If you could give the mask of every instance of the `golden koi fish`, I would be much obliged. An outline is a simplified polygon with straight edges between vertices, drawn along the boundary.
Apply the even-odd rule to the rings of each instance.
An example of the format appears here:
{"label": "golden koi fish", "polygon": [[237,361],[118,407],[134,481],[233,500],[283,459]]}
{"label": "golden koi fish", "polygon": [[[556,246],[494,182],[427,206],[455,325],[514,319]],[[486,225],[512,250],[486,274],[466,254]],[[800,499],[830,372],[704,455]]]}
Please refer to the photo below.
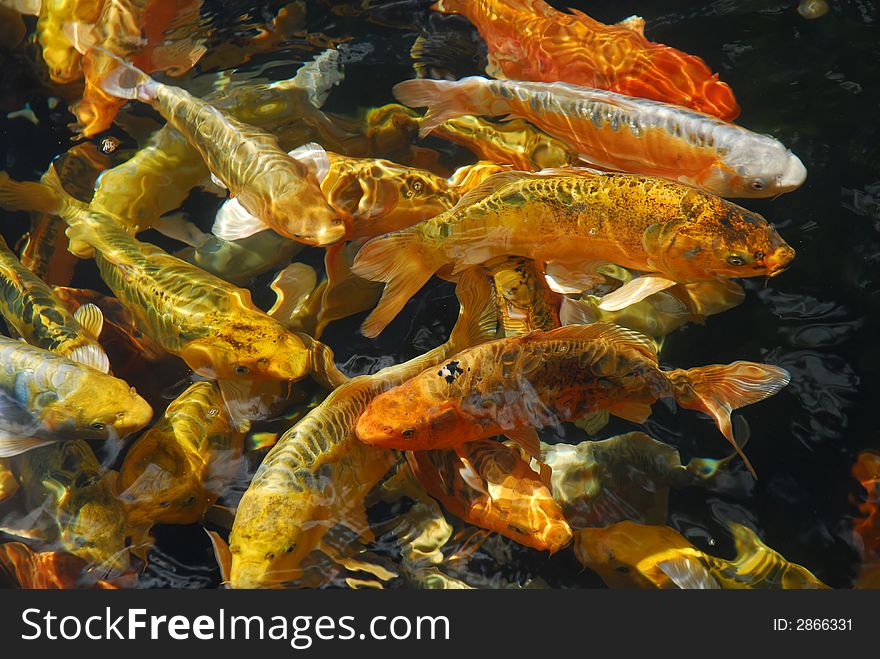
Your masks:
{"label": "golden koi fish", "polygon": [[168,406],[163,416],[128,449],[117,479],[118,496],[127,514],[129,525],[147,530],[155,523],[188,524],[198,521],[224,491],[242,455],[244,436],[233,428],[225,410],[219,384],[202,380],[190,386]]}
{"label": "golden koi fish", "polygon": [[488,339],[495,332],[495,317],[487,282],[464,276],[457,287],[463,311],[447,343],[408,362],[387,368],[375,374],[360,376],[336,388],[323,402],[283,435],[264,460],[239,505],[230,537],[231,565],[230,584],[237,588],[267,587],[293,583],[302,576],[301,563],[306,556],[320,545],[329,528],[341,522],[364,534],[370,531],[364,519],[363,498],[397,458],[394,452],[365,446],[356,440],[352,429],[356,420],[372,398],[426,368],[435,366],[462,348]]}
{"label": "golden koi fish", "polygon": [[297,380],[308,374],[311,362],[310,351],[302,340],[254,305],[248,292],[172,256],[152,245],[138,241],[112,219],[94,212],[64,193],[56,183],[16,183],[4,176],[0,181],[0,205],[41,210],[58,214],[69,224],[68,236],[92,247],[101,276],[123,305],[132,313],[142,331],[168,352],[179,356],[195,371],[205,377],[223,379],[264,379]]}
{"label": "golden koi fish", "polygon": [[442,503],[447,510],[469,523],[501,534],[529,547],[554,553],[572,541],[572,532],[559,506],[554,500],[547,486],[520,456],[518,450],[492,440],[479,440],[462,445],[454,451],[417,451],[406,454],[413,472],[430,495]]}
{"label": "golden koi fish", "polygon": [[84,305],[72,315],[46,284],[20,264],[0,236],[0,313],[22,338],[30,344],[63,356],[106,373],[111,369],[107,355],[97,340],[103,326],[103,317],[99,308],[93,305]]}
{"label": "golden koi fish", "polygon": [[825,589],[829,588],[803,567],[790,562],[763,543],[752,529],[733,523],[728,523],[735,541],[737,556],[733,561],[716,558],[697,549],[677,532],[667,526],[645,526],[624,520],[607,528],[579,530],[576,535],[575,554],[584,566],[596,571],[610,588],[750,589]]}
{"label": "golden koi fish", "polygon": [[13,468],[19,480],[24,504],[29,511],[41,511],[42,519],[38,518],[34,527],[22,532],[48,543],[57,543],[65,550],[83,559],[98,570],[119,572],[127,569],[129,562],[128,551],[125,545],[125,513],[111,492],[99,463],[85,441],[67,441],[60,444],[38,448],[16,457],[13,462]]}
{"label": "golden koi fish", "polygon": [[536,331],[525,335],[493,341],[461,352],[439,369],[430,368],[373,399],[358,420],[355,432],[360,440],[370,445],[407,450],[420,450],[457,447],[465,442],[503,434],[538,449],[533,428],[574,421],[603,409],[635,423],[643,423],[651,413],[651,405],[660,398],[674,398],[682,407],[710,414],[725,437],[741,452],[734,438],[729,412],[771,396],[789,383],[789,374],[780,367],[741,361],[732,364],[663,371],[658,367],[656,348],[649,338],[611,324],[597,323],[585,326],[571,325],[547,332]]}
{"label": "golden koi fish", "polygon": [[416,226],[371,240],[359,251],[352,271],[365,279],[387,282],[380,302],[362,326],[366,336],[376,336],[435,272],[449,277],[499,256],[520,256],[581,270],[591,263],[611,263],[648,273],[602,299],[602,309],[616,311],[675,284],[738,277],[773,276],[784,270],[794,258],[794,251],[762,217],[733,203],[668,180],[585,170],[555,170],[539,174],[515,172],[497,174],[459,200],[455,208]]}
{"label": "golden koi fish", "polygon": [[114,96],[124,99],[136,99],[149,103],[199,152],[213,175],[227,187],[237,203],[251,216],[260,220],[257,224],[237,223],[238,233],[234,236],[230,233],[220,236],[229,239],[235,237],[242,238],[268,227],[285,236],[310,245],[327,245],[338,241],[344,235],[345,227],[328,206],[319,187],[329,167],[326,153],[317,144],[298,151],[295,158],[281,150],[275,137],[255,127],[247,125],[180,88],[156,82],[137,68],[116,59],[114,70],[100,81],[103,90]]}
{"label": "golden koi fish", "polygon": [[8,457],[48,443],[78,439],[108,440],[122,438],[145,426],[152,418],[152,409],[126,382],[51,352],[0,335],[0,448],[0,457]]}
{"label": "golden koi fish", "polygon": [[772,197],[798,188],[806,178],[806,169],[801,161],[779,141],[701,113],[668,104],[570,84],[493,80],[475,76],[456,81],[422,79],[403,81],[393,89],[396,98],[409,106],[429,108],[419,133],[423,136],[448,119],[462,115],[511,115],[525,119],[575,148],[583,160],[601,168],[667,178],[725,197]]}

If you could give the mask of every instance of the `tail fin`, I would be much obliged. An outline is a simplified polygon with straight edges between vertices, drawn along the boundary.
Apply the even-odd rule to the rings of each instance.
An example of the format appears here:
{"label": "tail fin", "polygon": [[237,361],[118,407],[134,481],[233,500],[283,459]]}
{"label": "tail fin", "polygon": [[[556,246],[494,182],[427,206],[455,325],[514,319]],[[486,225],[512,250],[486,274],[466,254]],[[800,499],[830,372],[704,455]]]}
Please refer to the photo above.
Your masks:
{"label": "tail fin", "polygon": [[417,231],[407,230],[380,237],[367,242],[356,256],[352,270],[357,275],[369,280],[386,282],[386,286],[376,307],[363,323],[362,330],[365,336],[372,338],[378,335],[397,315],[408,301],[431,277],[443,264],[442,258],[424,248],[421,235]]}
{"label": "tail fin", "polygon": [[455,353],[496,338],[497,332],[497,311],[489,278],[480,268],[472,268],[461,274],[456,288],[456,292],[461,306],[458,320],[450,335],[449,341]]}
{"label": "tail fin", "polygon": [[428,111],[422,121],[419,136],[424,137],[439,125],[448,119],[458,116],[476,113],[480,113],[478,102],[479,86],[486,80],[477,76],[473,76],[456,81],[417,79],[404,81],[395,85],[392,91],[396,99],[406,105],[413,107],[428,107]]}
{"label": "tail fin", "polygon": [[89,52],[91,56],[99,56],[108,58],[114,62],[113,68],[98,82],[98,86],[106,93],[115,97],[133,100],[138,99],[148,103],[156,99],[156,83],[147,74],[108,51],[98,47],[93,47]]}
{"label": "tail fin", "polygon": [[311,61],[300,67],[292,81],[294,85],[306,91],[308,99],[316,109],[322,106],[334,85],[338,85],[344,78],[339,51],[333,49],[328,49],[321,53]]}
{"label": "tail fin", "polygon": [[685,370],[679,369],[667,373],[673,385],[677,402],[685,408],[704,412],[713,417],[722,433],[735,448],[754,476],[754,469],[735,440],[730,414],[733,410],[762,400],[776,393],[790,382],[790,374],[780,367],[744,361],[738,361],[728,365],[712,365]]}
{"label": "tail fin", "polygon": [[33,211],[55,215],[59,213],[63,205],[63,199],[52,187],[41,182],[30,181],[21,182],[11,179],[7,173],[0,171],[0,207],[13,211]]}

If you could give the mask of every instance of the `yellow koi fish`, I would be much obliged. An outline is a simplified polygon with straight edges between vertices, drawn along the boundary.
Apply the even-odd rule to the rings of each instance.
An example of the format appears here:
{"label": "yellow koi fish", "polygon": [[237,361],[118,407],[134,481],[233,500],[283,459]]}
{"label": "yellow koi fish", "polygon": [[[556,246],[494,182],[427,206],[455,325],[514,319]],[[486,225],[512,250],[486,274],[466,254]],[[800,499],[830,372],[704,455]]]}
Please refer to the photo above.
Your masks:
{"label": "yellow koi fish", "polygon": [[582,564],[598,573],[610,588],[752,589],[825,589],[829,588],[803,567],[790,562],[762,542],[754,531],[742,525],[728,523],[735,542],[737,557],[732,561],[716,558],[697,549],[675,530],[665,526],[647,526],[626,521],[604,528],[580,529],[576,535],[575,553]]}
{"label": "yellow koi fish", "polygon": [[45,283],[21,265],[0,236],[0,313],[22,338],[30,344],[58,354],[106,373],[110,371],[110,364],[107,356],[97,339],[103,327],[103,316],[99,308],[90,304],[80,307],[75,314],[71,314]]}
{"label": "yellow koi fish", "polygon": [[254,305],[248,292],[172,256],[152,245],[138,241],[111,218],[95,213],[63,192],[57,183],[16,183],[4,174],[0,181],[0,206],[35,209],[57,214],[69,224],[68,236],[92,247],[101,276],[120,301],[134,316],[141,330],[168,352],[179,356],[195,371],[205,377],[220,379],[264,379],[297,380],[308,374],[311,362],[310,351],[302,340]]}
{"label": "yellow koi fish", "polygon": [[283,435],[264,460],[239,505],[230,537],[231,565],[230,584],[236,588],[268,587],[294,583],[302,576],[302,560],[319,545],[329,529],[342,521],[364,535],[370,532],[364,519],[363,498],[397,458],[396,452],[368,447],[355,440],[353,425],[373,397],[414,375],[424,368],[438,364],[464,346],[481,342],[494,335],[496,322],[487,282],[464,276],[457,287],[462,310],[448,343],[406,363],[384,369],[376,374],[360,376],[336,388],[323,402]]}

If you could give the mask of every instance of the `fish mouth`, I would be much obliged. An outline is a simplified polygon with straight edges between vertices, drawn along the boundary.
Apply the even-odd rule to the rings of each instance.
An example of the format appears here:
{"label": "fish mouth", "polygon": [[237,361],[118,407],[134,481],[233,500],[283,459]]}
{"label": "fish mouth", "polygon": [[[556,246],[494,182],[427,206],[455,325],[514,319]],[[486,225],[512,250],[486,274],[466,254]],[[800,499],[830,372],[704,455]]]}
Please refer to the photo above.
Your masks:
{"label": "fish mouth", "polygon": [[790,152],[786,168],[779,181],[778,187],[784,191],[789,191],[800,187],[806,179],[807,175],[807,170],[800,159]]}
{"label": "fish mouth", "polygon": [[795,256],[795,250],[789,247],[777,251],[766,258],[764,262],[768,279],[778,275],[785,271],[791,264]]}

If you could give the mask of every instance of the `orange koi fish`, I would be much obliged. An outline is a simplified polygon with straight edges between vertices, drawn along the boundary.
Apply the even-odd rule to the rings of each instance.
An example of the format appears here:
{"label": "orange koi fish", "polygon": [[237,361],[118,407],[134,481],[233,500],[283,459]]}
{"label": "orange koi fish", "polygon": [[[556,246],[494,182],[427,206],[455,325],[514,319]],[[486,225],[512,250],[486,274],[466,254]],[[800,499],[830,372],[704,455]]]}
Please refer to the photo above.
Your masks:
{"label": "orange koi fish", "polygon": [[469,441],[505,434],[538,454],[537,441],[533,428],[574,421],[603,409],[635,423],[643,423],[651,413],[651,405],[660,398],[673,397],[682,407],[708,413],[751,469],[734,438],[730,411],[765,399],[788,384],[790,376],[783,368],[745,361],[687,369],[659,370],[655,344],[645,336],[604,322],[587,325],[572,325],[553,330],[497,340],[463,351],[440,368],[431,368],[373,399],[357,422],[356,435],[364,443],[387,448],[418,450],[455,447]]}
{"label": "orange koi fish", "polygon": [[441,502],[448,510],[468,523],[499,533],[529,547],[554,553],[569,543],[572,537],[572,531],[546,485],[520,456],[518,450],[492,440],[479,440],[464,444],[453,451],[415,451],[407,454],[411,469],[429,494]]}
{"label": "orange koi fish", "polygon": [[106,51],[132,62],[147,72],[164,71],[171,75],[182,75],[194,65],[205,51],[205,47],[188,38],[172,41],[165,34],[173,28],[198,20],[201,0],[188,0],[182,3],[159,0],[114,0],[103,5],[100,15],[92,26],[78,21],[67,25],[67,33],[72,43],[82,55],[82,69],[86,82],[82,100],[71,107],[78,120],[74,127],[81,128],[83,136],[89,137],[108,129],[119,110],[126,101],[115,97],[104,90],[101,83],[115,68],[115,62],[102,53]]}
{"label": "orange koi fish", "polygon": [[463,14],[472,22],[488,45],[490,62],[486,72],[492,77],[543,82],[565,82],[675,104],[731,121],[739,115],[740,109],[729,86],[720,80],[701,59],[668,46],[650,41],[644,35],[645,20],[634,15],[614,25],[605,25],[575,9],[568,9],[568,13],[558,11],[542,0],[440,0],[432,7],[439,12]]}
{"label": "orange koi fish", "polygon": [[802,162],[778,140],[720,120],[709,115],[651,100],[636,98],[601,90],[568,84],[494,80],[473,76],[456,81],[434,80],[408,80],[395,85],[393,92],[398,101],[414,107],[429,107],[419,132],[423,136],[448,119],[462,115],[509,115],[526,119],[537,127],[575,147],[583,160],[601,168],[669,178],[726,197],[770,197],[796,189],[805,181],[807,172]]}

